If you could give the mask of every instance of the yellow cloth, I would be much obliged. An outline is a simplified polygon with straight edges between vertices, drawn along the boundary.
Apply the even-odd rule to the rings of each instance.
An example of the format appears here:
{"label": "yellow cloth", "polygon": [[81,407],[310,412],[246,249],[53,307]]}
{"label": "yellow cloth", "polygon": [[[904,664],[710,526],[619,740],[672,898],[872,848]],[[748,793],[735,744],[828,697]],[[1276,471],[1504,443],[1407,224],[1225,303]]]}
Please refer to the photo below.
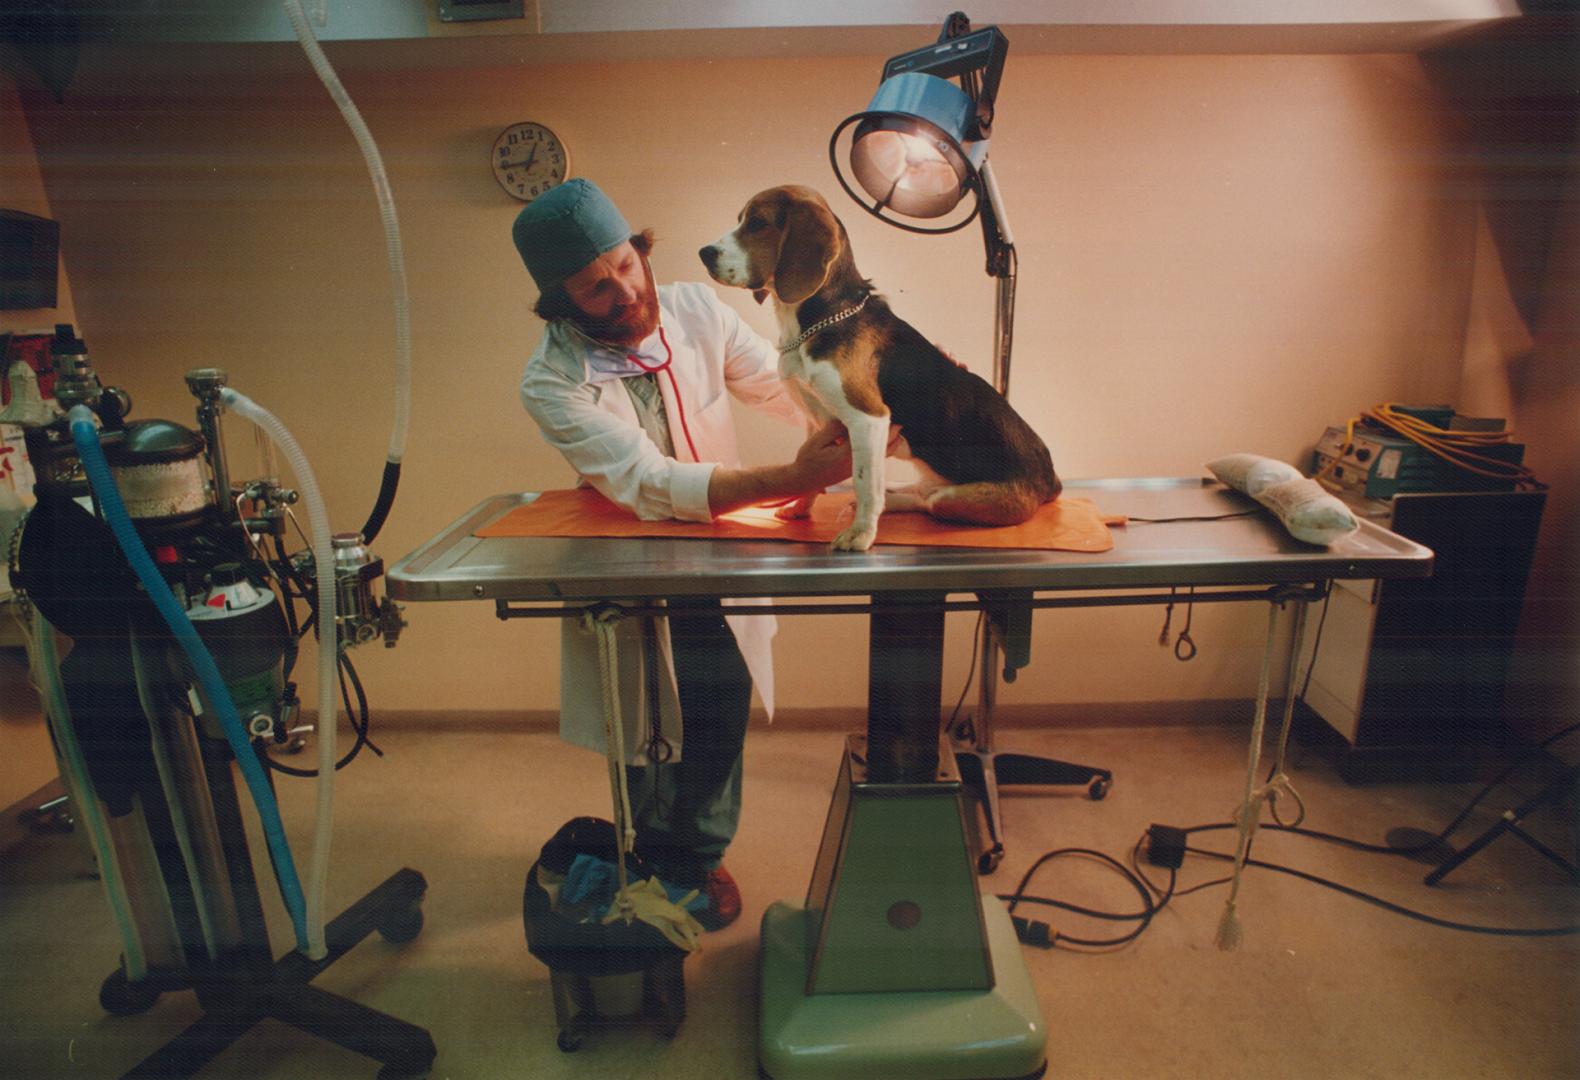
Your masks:
{"label": "yellow cloth", "polygon": [[623,917],[629,922],[633,916],[657,928],[676,946],[687,951],[695,951],[699,946],[704,928],[681,904],[687,903],[697,895],[696,890],[683,897],[680,905],[670,901],[662,884],[657,877],[652,877],[643,882],[629,885],[625,891],[619,895],[602,921],[607,924]]}
{"label": "yellow cloth", "polygon": [[[809,519],[786,521],[776,518],[773,507],[755,506],[722,515],[709,524],[673,520],[643,521],[590,488],[546,491],[531,503],[520,506],[475,533],[480,537],[676,537],[768,540],[829,543],[853,515],[853,493],[821,494]],[[1074,497],[1062,497],[1043,506],[1024,524],[1004,527],[975,526],[940,521],[922,513],[887,513],[880,517],[876,543],[955,547],[1045,549],[1095,553],[1110,550],[1114,543],[1107,526],[1124,523],[1124,518],[1104,517],[1090,500]]]}

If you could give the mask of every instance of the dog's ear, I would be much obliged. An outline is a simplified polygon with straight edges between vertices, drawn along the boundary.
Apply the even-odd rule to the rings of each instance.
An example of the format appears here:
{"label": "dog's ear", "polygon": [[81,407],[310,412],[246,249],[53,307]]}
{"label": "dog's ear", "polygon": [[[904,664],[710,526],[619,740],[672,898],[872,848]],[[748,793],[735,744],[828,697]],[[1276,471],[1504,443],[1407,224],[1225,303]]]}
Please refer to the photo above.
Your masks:
{"label": "dog's ear", "polygon": [[838,257],[841,242],[837,222],[832,212],[826,205],[797,198],[787,200],[778,261],[774,277],[775,292],[781,301],[788,304],[797,304],[819,291]]}

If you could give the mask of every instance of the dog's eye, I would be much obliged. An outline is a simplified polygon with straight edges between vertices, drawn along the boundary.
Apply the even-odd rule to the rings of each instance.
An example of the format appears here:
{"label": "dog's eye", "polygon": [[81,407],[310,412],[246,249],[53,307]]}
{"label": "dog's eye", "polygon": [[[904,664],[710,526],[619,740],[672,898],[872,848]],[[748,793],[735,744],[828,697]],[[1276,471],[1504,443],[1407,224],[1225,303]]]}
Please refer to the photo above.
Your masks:
{"label": "dog's eye", "polygon": [[742,231],[748,233],[758,231],[765,225],[763,219],[754,216],[747,219],[742,226]]}

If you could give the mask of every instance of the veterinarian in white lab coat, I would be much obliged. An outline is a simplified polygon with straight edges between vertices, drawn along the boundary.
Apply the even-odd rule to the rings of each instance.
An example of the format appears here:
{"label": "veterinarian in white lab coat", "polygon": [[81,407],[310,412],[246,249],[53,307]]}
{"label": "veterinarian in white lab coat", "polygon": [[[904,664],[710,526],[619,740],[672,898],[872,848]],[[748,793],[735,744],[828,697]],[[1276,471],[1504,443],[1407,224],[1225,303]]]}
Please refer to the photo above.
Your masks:
{"label": "veterinarian in white lab coat", "polygon": [[[850,476],[849,449],[837,424],[810,437],[787,465],[740,468],[729,396],[797,425],[806,423],[799,405],[777,375],[777,350],[701,283],[657,286],[647,260],[653,233],[634,233],[613,203],[591,182],[575,178],[536,199],[516,217],[512,237],[541,295],[534,309],[549,325],[524,370],[521,401],[549,443],[562,453],[583,481],[646,521],[670,518],[702,522],[741,506],[819,491]],[[772,711],[772,616],[727,616],[717,600],[671,601],[669,619],[621,621],[618,640],[621,714],[625,722],[637,850],[667,881],[704,890],[711,908],[697,917],[711,929],[733,922],[741,907],[738,888],[720,863],[739,820],[741,762],[752,684]],[[596,637],[575,620],[563,620],[561,736],[602,752],[605,743]]]}

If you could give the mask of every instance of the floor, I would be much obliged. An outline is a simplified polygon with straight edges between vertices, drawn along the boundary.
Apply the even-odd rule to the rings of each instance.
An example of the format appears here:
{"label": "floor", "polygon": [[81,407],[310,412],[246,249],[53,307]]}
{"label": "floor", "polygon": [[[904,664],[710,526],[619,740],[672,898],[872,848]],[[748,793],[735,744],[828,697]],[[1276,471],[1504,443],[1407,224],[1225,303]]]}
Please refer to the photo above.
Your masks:
{"label": "floor", "polygon": [[[403,865],[426,875],[425,930],[405,946],[372,937],[317,978],[316,984],[427,1027],[439,1048],[433,1078],[754,1078],[758,920],[772,901],[804,897],[844,739],[841,731],[756,727],[748,743],[745,820],[728,862],[745,895],[746,914],[687,961],[688,1015],[673,1041],[638,1027],[597,1033],[571,1055],[558,1050],[547,970],[527,952],[520,909],[523,878],[541,843],[570,816],[608,813],[607,771],[598,756],[562,745],[550,731],[527,726],[512,730],[398,728],[375,734],[386,756],[365,755],[340,775],[329,910],[335,913]],[[1239,892],[1242,946],[1221,952],[1213,942],[1228,890],[1220,885],[1175,898],[1132,944],[1108,951],[1022,949],[1046,1020],[1049,1077],[1573,1077],[1580,1074],[1580,936],[1516,937],[1463,932],[1426,924],[1291,876],[1251,869]],[[139,1017],[107,1017],[97,1003],[99,985],[118,963],[117,937],[85,849],[71,835],[32,835],[0,860],[0,1073],[25,1079],[117,1077],[198,1016],[191,993],[171,992]],[[1006,893],[1041,854],[1059,847],[1092,848],[1124,861],[1151,823],[1185,826],[1228,820],[1244,789],[1245,724],[1214,725],[1001,731],[1005,746],[1110,767],[1116,782],[1103,802],[1074,791],[1006,795],[1007,858],[982,887]],[[1523,928],[1580,924],[1580,890],[1527,846],[1505,837],[1431,889],[1422,862],[1340,848],[1296,835],[1262,832],[1255,857],[1296,867],[1451,922]],[[1291,768],[1312,828],[1377,842],[1396,826],[1439,830],[1479,784],[1348,786],[1312,751],[1295,748]],[[370,1061],[265,1021],[208,1066],[201,1077],[274,1080],[375,1076]],[[1135,911],[1137,893],[1096,859],[1057,858],[1039,872],[1030,891],[1109,911]],[[1464,844],[1532,789],[1529,782],[1491,797],[1453,837]],[[1131,927],[1045,909],[1062,933],[1106,938]],[[281,796],[288,823],[311,820],[311,782],[286,781]],[[1191,854],[1179,874],[1179,890],[1223,877],[1225,864]],[[1550,841],[1573,853],[1573,803],[1543,822]],[[277,951],[290,945],[280,904],[265,896]],[[1231,832],[1195,833],[1191,846],[1228,850]]]}

